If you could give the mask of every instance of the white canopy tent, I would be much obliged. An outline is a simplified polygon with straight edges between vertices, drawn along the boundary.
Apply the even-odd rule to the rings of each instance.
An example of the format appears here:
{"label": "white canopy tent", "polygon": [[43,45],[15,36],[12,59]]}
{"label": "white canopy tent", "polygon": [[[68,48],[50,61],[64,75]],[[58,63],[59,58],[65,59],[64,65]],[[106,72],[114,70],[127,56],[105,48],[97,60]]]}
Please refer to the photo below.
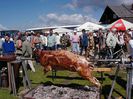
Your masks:
{"label": "white canopy tent", "polygon": [[77,31],[82,31],[82,29],[89,30],[87,31],[91,30],[89,31],[101,29],[105,29],[105,27],[97,24],[95,23],[89,22],[87,22],[82,25],[76,28]]}
{"label": "white canopy tent", "polygon": [[56,32],[60,34],[68,32],[68,33],[73,32],[72,30],[60,27],[53,30],[54,34]]}

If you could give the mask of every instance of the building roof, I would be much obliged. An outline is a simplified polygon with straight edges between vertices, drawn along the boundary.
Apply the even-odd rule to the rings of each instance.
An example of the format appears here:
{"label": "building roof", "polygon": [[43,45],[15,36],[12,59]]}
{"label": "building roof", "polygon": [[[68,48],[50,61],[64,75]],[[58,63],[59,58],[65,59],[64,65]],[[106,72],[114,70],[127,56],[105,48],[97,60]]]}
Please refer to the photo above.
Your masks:
{"label": "building roof", "polygon": [[125,5],[123,4],[118,6],[114,6],[108,5],[108,7],[119,17],[133,17],[133,10],[132,5]]}
{"label": "building roof", "polygon": [[55,29],[60,27],[63,28],[72,28],[70,27],[75,28],[81,25],[67,25],[65,26],[55,26],[43,27],[34,28],[26,29],[27,31],[32,30],[37,30],[50,29]]}
{"label": "building roof", "polygon": [[121,18],[133,23],[133,4],[128,5],[122,4],[120,5],[107,5],[99,21],[100,22],[103,24],[110,24],[115,21],[119,19],[121,19]]}

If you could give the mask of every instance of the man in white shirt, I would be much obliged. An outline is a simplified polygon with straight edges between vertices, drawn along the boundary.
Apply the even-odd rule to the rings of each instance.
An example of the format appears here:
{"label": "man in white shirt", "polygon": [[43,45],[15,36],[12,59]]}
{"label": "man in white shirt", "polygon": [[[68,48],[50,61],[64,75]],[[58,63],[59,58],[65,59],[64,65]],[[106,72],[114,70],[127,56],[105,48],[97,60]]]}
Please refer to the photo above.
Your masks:
{"label": "man in white shirt", "polygon": [[48,50],[55,50],[56,38],[54,33],[53,35],[53,30],[51,28],[49,31],[49,35],[47,37],[47,44]]}
{"label": "man in white shirt", "polygon": [[56,43],[55,47],[57,48],[54,49],[58,50],[57,49],[61,48],[60,37],[58,33],[56,31],[55,36],[56,40],[55,38]]}
{"label": "man in white shirt", "polygon": [[114,49],[115,49],[117,43],[119,43],[118,39],[115,33],[117,32],[114,30],[112,30],[112,32],[111,30],[107,36],[106,43],[109,49],[111,56],[109,57],[113,58]]}
{"label": "man in white shirt", "polygon": [[42,36],[41,34],[41,40],[42,38],[41,42],[42,40],[42,45],[44,50],[47,50],[47,37],[45,32]]}

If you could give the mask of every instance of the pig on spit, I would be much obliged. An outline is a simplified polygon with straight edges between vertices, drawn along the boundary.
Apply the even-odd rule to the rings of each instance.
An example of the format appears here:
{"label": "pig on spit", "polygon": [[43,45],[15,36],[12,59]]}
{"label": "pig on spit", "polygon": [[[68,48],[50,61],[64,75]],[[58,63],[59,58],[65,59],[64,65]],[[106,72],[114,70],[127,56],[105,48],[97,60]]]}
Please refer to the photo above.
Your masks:
{"label": "pig on spit", "polygon": [[48,51],[50,50],[46,51],[42,50],[37,50],[33,53],[35,53],[35,55],[37,55],[39,59],[39,61],[44,68],[44,73],[48,73],[46,72],[53,70],[51,69],[58,70],[67,70],[71,71],[76,72],[82,77],[87,80],[88,80],[98,87],[100,87],[100,84],[98,80],[94,77],[93,78],[92,72],[94,67],[91,63],[86,60],[86,58],[75,54],[69,51],[64,50]]}

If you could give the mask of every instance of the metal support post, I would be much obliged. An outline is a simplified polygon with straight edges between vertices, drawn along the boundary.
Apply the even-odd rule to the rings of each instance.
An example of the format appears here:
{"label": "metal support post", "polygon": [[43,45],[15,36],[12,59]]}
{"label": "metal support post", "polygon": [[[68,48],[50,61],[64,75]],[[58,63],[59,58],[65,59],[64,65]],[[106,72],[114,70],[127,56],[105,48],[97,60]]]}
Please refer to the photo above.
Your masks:
{"label": "metal support post", "polygon": [[16,81],[15,75],[14,72],[14,67],[15,65],[13,64],[17,64],[21,62],[21,61],[16,60],[14,61],[8,62],[8,70],[9,82],[9,86],[12,92],[14,93],[12,94],[16,96],[17,94]]}
{"label": "metal support post", "polygon": [[131,99],[131,95],[132,87],[132,77],[133,65],[132,67],[133,63],[131,63],[131,65],[127,67],[127,82],[126,95],[126,99]]}
{"label": "metal support post", "polygon": [[14,73],[14,68],[12,64],[11,65],[11,75],[10,73],[11,77],[11,87],[13,88],[11,88],[13,92],[13,95],[17,96],[15,95],[17,95],[16,86],[15,78]]}
{"label": "metal support post", "polygon": [[28,76],[27,69],[25,62],[26,61],[22,61],[22,65],[23,77],[23,83],[25,88],[27,88],[31,89],[31,83]]}
{"label": "metal support post", "polygon": [[10,76],[11,72],[11,65],[8,61],[7,65],[8,69],[8,76],[9,86],[10,91],[11,89],[11,74]]}
{"label": "metal support post", "polygon": [[2,71],[0,69],[0,88],[2,85],[2,81],[1,77]]}
{"label": "metal support post", "polygon": [[53,82],[56,76],[56,70],[54,69],[52,69],[52,78]]}
{"label": "metal support post", "polygon": [[114,87],[118,74],[120,68],[119,65],[120,67],[119,63],[118,65],[115,72],[115,77],[112,83],[112,85],[109,95],[108,99],[112,99],[111,98]]}

